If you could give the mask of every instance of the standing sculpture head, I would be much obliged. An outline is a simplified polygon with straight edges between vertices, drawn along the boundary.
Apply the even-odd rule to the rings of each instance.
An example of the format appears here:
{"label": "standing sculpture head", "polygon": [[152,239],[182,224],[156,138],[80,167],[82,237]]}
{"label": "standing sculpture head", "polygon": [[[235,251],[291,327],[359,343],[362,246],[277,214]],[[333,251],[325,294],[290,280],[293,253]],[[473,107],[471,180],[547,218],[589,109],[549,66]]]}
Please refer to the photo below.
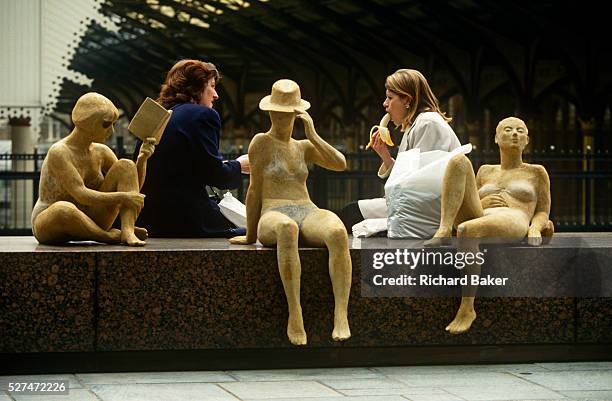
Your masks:
{"label": "standing sculpture head", "polygon": [[93,92],[89,92],[80,97],[77,101],[72,111],[71,117],[74,124],[80,131],[87,133],[93,137],[93,141],[103,143],[114,130],[113,124],[118,118],[119,114],[117,109],[111,101],[103,95]]}
{"label": "standing sculpture head", "polygon": [[387,91],[387,97],[383,105],[385,109],[391,116],[392,121],[397,125],[401,125],[403,130],[410,125],[418,114],[425,111],[438,112],[447,122],[451,121],[441,110],[437,99],[422,73],[413,69],[400,69],[387,77],[385,83],[385,87]]}
{"label": "standing sculpture head", "polygon": [[497,143],[501,151],[507,151],[518,150],[522,153],[529,142],[528,130],[526,125],[523,120],[515,117],[508,117],[499,122],[496,128],[495,143]]}
{"label": "standing sculpture head", "polygon": [[273,122],[284,120],[293,120],[295,116],[295,111],[307,111],[310,107],[310,103],[302,99],[299,85],[294,81],[287,79],[281,79],[274,83],[271,90],[271,94],[262,98],[259,104],[259,108],[263,111],[268,111]]}
{"label": "standing sculpture head", "polygon": [[177,62],[168,72],[164,83],[161,88],[157,102],[168,109],[179,103],[190,103],[201,104],[212,108],[213,104],[219,97],[216,91],[215,87],[220,78],[220,74],[214,64],[197,60],[185,59]]}
{"label": "standing sculpture head", "polygon": [[297,110],[304,111],[308,110],[310,107],[310,102],[301,99],[301,92],[298,84],[292,80],[286,79],[282,79],[275,82],[272,87],[271,94],[262,98],[259,104],[259,108],[264,111],[270,111],[287,112],[292,113]]}

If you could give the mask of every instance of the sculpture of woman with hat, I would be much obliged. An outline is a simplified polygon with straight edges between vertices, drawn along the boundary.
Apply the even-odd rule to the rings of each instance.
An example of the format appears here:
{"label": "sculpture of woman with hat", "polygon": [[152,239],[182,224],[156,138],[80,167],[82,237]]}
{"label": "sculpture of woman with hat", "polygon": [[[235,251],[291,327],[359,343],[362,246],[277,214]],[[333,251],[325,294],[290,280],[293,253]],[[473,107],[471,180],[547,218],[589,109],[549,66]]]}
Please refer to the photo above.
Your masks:
{"label": "sculpture of woman with hat", "polygon": [[[352,273],[352,267],[349,253],[347,233],[341,220],[331,211],[320,209],[312,202],[307,191],[306,182],[308,174],[307,163],[314,163],[329,170],[340,171],[346,169],[346,160],[341,153],[322,139],[315,130],[313,120],[306,111],[311,105],[301,98],[300,88],[294,81],[283,79],[274,83],[271,94],[261,100],[259,106],[261,110],[269,112],[272,125],[268,132],[255,135],[249,146],[249,155],[251,174],[246,200],[247,214],[247,236],[234,237],[230,241],[235,244],[252,244],[258,239],[265,246],[276,246],[279,269],[288,304],[289,314],[287,332],[290,341],[296,345],[306,344],[307,338],[303,323],[300,299],[300,282],[301,268],[298,250],[298,239],[306,245],[319,247],[326,246],[329,251],[329,269],[335,301],[333,339],[339,341],[348,339],[350,335],[347,312]],[[304,122],[306,139],[297,141],[291,137],[296,116]]]}

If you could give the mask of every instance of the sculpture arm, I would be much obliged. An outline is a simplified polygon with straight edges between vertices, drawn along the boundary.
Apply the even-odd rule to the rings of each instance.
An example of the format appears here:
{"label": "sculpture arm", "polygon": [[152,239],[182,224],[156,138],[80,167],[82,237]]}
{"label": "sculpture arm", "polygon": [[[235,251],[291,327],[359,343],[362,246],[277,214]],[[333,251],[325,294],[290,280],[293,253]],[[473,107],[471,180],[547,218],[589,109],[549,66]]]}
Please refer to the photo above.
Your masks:
{"label": "sculpture arm", "polygon": [[[86,187],[82,178],[73,164],[67,161],[65,155],[52,149],[47,154],[49,171],[52,171],[57,176],[61,177],[59,181],[63,189],[79,204],[87,206],[94,206],[98,205],[111,206],[122,204],[128,194],[124,192],[103,192],[92,189]],[[104,168],[107,162],[105,158],[102,163]]]}
{"label": "sculpture arm", "polygon": [[321,138],[316,131],[312,119],[308,113],[304,111],[296,111],[298,116],[304,123],[306,137],[309,141],[304,141],[305,146],[304,151],[306,162],[312,162],[324,168],[335,171],[344,171],[346,168],[346,160],[343,154]]}
{"label": "sculpture arm", "polygon": [[247,219],[246,236],[240,236],[229,239],[232,244],[251,244],[257,242],[257,229],[261,215],[262,201],[263,165],[261,157],[264,146],[262,134],[258,134],[253,139],[250,144],[248,152],[250,164],[251,172],[249,179],[249,185],[246,196],[246,205]]}
{"label": "sculpture arm", "polygon": [[248,244],[255,243],[257,239],[257,229],[261,214],[262,201],[261,192],[261,179],[260,174],[257,174],[258,177],[251,175],[249,187],[247,191],[246,200],[247,223],[246,232],[246,241]]}
{"label": "sculpture arm", "polygon": [[485,164],[484,164],[482,165],[481,165],[476,174],[475,179],[477,189],[481,188],[483,184],[483,177],[487,174],[486,170],[489,169],[489,165]]}
{"label": "sculpture arm", "polygon": [[542,240],[541,237],[542,230],[548,225],[551,205],[550,184],[550,180],[548,174],[543,166],[538,165],[533,167],[535,167],[538,181],[537,194],[537,201],[535,210],[530,225],[528,236],[528,240],[531,245],[540,245]]}
{"label": "sculpture arm", "polygon": [[153,154],[155,147],[156,138],[147,138],[145,142],[143,142],[140,148],[138,156],[136,160],[136,166],[138,175],[139,189],[142,189],[145,181],[146,173],[147,161],[149,157]]}

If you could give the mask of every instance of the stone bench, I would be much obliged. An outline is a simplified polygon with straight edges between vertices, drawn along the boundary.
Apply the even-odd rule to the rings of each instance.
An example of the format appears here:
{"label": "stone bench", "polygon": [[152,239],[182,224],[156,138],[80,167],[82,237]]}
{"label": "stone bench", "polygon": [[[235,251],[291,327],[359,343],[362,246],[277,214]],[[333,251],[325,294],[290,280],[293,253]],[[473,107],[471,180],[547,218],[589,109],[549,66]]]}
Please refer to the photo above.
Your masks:
{"label": "stone bench", "polygon": [[[306,248],[300,250],[302,265],[302,303],[308,346],[296,349],[286,338],[286,302],[276,263],[276,250],[267,248],[230,245],[223,239],[150,239],[144,249],[92,244],[59,247],[41,246],[31,237],[0,237],[0,358],[10,363],[1,364],[4,372],[35,372],[34,363],[42,363],[47,371],[65,371],[71,367],[89,371],[133,368],[158,370],[200,368],[334,366],[426,363],[504,362],[542,360],[610,359],[612,355],[612,298],[482,298],[477,300],[478,318],[468,333],[458,336],[447,334],[443,328],[453,317],[459,302],[458,298],[364,298],[360,290],[361,248],[422,248],[422,241],[379,238],[352,240],[353,279],[349,315],[353,337],[345,343],[332,342],[333,298],[327,265],[327,250]],[[514,262],[535,261],[532,270],[543,260],[533,256],[540,252],[560,252],[568,247],[567,234],[560,234],[540,249],[522,245],[513,246]],[[612,261],[612,233],[588,233],[579,235],[603,260]]]}

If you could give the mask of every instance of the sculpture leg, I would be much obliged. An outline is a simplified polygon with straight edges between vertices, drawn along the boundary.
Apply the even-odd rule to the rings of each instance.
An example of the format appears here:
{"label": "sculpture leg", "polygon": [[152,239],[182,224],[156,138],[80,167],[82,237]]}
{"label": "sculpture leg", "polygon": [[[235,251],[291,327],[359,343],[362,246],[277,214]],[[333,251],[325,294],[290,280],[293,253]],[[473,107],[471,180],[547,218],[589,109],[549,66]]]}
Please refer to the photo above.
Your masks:
{"label": "sculpture leg", "polygon": [[[146,230],[138,229],[138,236],[135,234],[135,222],[140,211],[134,208],[113,206],[108,208],[92,207],[87,208],[87,213],[102,229],[107,229],[111,227],[118,214],[120,214],[121,224],[121,242],[131,246],[144,246],[145,242],[139,238],[146,238]],[[107,173],[99,191],[106,192],[139,192],[137,169],[135,165],[131,160],[125,159],[121,159],[112,166]]]}
{"label": "sculpture leg", "polygon": [[107,231],[101,228],[88,216],[84,212],[80,210],[72,203],[64,201],[60,201],[51,205],[37,216],[34,222],[34,232],[38,241],[42,244],[59,244],[71,241],[92,240],[105,243],[115,244],[121,242],[121,234],[120,230],[114,229]]}
{"label": "sculpture leg", "polygon": [[[477,316],[474,307],[474,303],[478,285],[471,285],[471,276],[480,276],[481,269],[481,265],[474,260],[472,264],[467,264],[462,270],[462,275],[468,277],[468,285],[462,286],[462,295],[460,305],[453,321],[446,326],[445,330],[452,334],[460,334],[466,332],[471,326]],[[459,252],[475,254],[480,251],[479,242],[479,238],[465,237],[465,231],[458,231],[458,244],[457,251]]]}
{"label": "sculpture leg", "polygon": [[445,171],[442,188],[441,199],[441,217],[440,226],[432,240],[426,241],[425,245],[430,246],[435,246],[443,243],[442,239],[451,237],[453,225],[457,225],[464,221],[476,218],[483,216],[483,210],[478,193],[473,167],[469,159],[465,155],[461,154],[453,157],[449,162]]}
{"label": "sculpture leg", "polygon": [[348,306],[352,276],[352,266],[348,244],[348,236],[344,225],[338,216],[327,210],[320,209],[309,214],[302,224],[301,233],[306,243],[315,246],[326,246],[329,251],[329,272],[332,283],[335,303],[334,314],[334,328],[332,334],[332,338],[337,341],[347,340],[351,336],[348,319]]}
{"label": "sculpture leg", "polygon": [[[527,233],[529,226],[529,222],[521,212],[516,210],[508,210],[508,211],[492,214],[461,223],[456,230],[459,241],[458,251],[478,253],[481,239],[499,237],[507,241],[514,241],[522,239]],[[462,297],[460,306],[454,319],[445,329],[452,334],[458,334],[468,331],[476,317],[474,306],[475,297],[478,286],[473,284],[462,287]],[[481,265],[475,262],[463,268],[463,274],[470,276],[476,275],[480,277]]]}
{"label": "sculpture leg", "polygon": [[296,222],[280,212],[267,212],[260,219],[258,227],[258,238],[264,246],[277,247],[277,258],[279,271],[288,303],[289,317],[288,316],[287,334],[291,343],[295,345],[305,345],[308,340],[304,329],[300,299],[300,289],[301,267],[298,251],[298,243],[299,229]]}

